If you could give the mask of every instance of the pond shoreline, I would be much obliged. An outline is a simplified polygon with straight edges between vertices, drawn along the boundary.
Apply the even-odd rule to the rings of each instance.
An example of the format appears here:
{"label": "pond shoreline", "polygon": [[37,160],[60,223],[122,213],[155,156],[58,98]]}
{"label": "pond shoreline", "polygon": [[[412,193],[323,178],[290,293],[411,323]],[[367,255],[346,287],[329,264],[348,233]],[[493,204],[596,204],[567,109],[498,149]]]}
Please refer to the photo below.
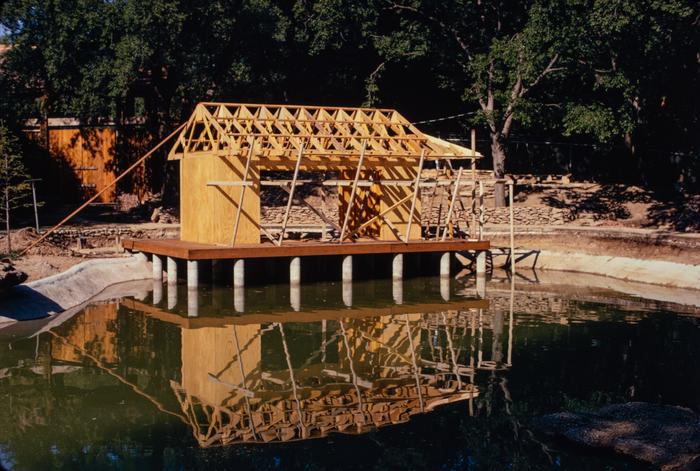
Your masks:
{"label": "pond shoreline", "polygon": [[[696,234],[671,233],[651,230],[608,228],[533,227],[516,235],[516,270],[537,270],[582,273],[661,287],[697,290],[700,285],[700,236]],[[62,312],[83,304],[113,285],[124,282],[149,279],[152,275],[151,265],[141,253],[128,257],[96,259],[80,263],[63,272],[16,287],[12,296],[0,301],[0,327],[19,321],[35,319]],[[483,235],[494,242],[491,252],[493,267],[500,268],[508,264],[507,232],[491,228]],[[453,268],[457,268],[458,262],[453,262]]]}

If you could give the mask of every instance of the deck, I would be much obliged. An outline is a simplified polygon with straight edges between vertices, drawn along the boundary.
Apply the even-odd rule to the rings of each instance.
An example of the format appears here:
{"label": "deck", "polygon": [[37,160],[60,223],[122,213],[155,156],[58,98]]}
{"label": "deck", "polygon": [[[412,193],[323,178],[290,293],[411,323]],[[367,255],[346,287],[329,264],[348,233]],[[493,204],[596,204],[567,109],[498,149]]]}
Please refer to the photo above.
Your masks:
{"label": "deck", "polygon": [[483,251],[490,249],[490,241],[480,240],[455,239],[443,241],[416,241],[402,242],[372,241],[368,240],[349,243],[339,243],[315,241],[285,241],[281,247],[272,243],[248,244],[240,244],[235,247],[221,246],[170,239],[124,239],[121,245],[127,250],[187,260],[218,260],[320,256],[411,253]]}

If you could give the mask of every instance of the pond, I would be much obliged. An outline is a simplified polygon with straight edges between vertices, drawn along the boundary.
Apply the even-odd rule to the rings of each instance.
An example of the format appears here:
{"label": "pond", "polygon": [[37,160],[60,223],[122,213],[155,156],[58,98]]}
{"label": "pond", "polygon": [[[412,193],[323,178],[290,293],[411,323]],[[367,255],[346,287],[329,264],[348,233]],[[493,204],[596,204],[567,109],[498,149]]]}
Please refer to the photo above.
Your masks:
{"label": "pond", "polygon": [[390,280],[358,281],[350,288],[334,281],[306,283],[296,292],[283,283],[245,288],[245,313],[240,313],[231,288],[204,286],[195,296],[184,287],[146,286],[134,296],[92,304],[77,313],[37,322],[20,332],[0,335],[0,466],[8,470],[143,469],[165,470],[270,469],[382,469],[479,470],[502,469],[630,470],[646,468],[629,460],[546,442],[527,427],[531,418],[549,412],[586,409],[620,401],[649,401],[700,409],[700,370],[692,359],[700,359],[700,321],[694,308],[652,302],[603,289],[551,289],[544,285],[493,280],[487,286],[485,300],[475,295],[474,280],[451,280],[447,287],[439,279],[416,277],[397,285]]}

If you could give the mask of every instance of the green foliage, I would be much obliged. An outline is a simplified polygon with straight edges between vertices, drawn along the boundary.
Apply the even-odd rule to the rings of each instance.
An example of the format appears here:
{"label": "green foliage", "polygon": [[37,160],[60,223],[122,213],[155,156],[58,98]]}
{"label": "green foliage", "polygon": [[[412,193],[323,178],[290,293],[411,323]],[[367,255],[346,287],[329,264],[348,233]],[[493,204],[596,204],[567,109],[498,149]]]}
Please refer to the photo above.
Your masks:
{"label": "green foliage", "polygon": [[17,139],[10,132],[4,124],[0,124],[0,221],[6,222],[5,208],[12,210],[28,206],[29,191],[30,187],[26,180],[30,178],[26,170],[22,160]]}
{"label": "green foliage", "polygon": [[609,146],[663,148],[697,156],[696,131],[700,123],[697,101],[700,4],[692,0],[525,0],[521,1],[425,0],[298,0],[283,3],[270,0],[213,1],[59,0],[8,0],[0,6],[0,26],[9,46],[0,68],[0,116],[15,123],[27,118],[73,116],[88,120],[129,117],[140,111],[146,118],[148,129],[157,137],[187,116],[197,101],[282,102],[390,106],[412,115],[429,117],[461,112],[474,112],[464,126],[478,125],[488,131],[494,156],[502,171],[511,134],[596,140]]}

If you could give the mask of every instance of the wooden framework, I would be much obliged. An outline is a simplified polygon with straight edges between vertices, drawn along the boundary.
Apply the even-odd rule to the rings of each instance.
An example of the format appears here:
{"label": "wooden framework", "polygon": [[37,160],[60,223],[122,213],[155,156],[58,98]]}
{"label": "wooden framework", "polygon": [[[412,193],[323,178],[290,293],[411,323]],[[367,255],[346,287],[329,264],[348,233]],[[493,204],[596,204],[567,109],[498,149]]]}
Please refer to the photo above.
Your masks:
{"label": "wooden framework", "polygon": [[[313,183],[299,178],[300,171],[337,172],[340,178],[320,183],[325,186],[337,186],[342,220],[327,222],[329,226],[340,229],[335,235],[337,243],[352,241],[354,237],[362,236],[384,241],[406,242],[421,239],[421,211],[420,190],[424,183],[421,173],[425,161],[469,159],[473,162],[481,157],[474,148],[468,149],[422,133],[395,110],[380,109],[212,103],[199,103],[177,138],[167,158],[181,161],[181,239],[188,242],[232,246],[260,243],[262,234],[279,246],[284,244],[290,212],[294,203],[296,186]],[[281,229],[273,237],[260,222],[260,189],[266,185],[280,186],[289,193]],[[263,171],[287,171],[293,174],[291,180],[268,180],[260,178]]]}

